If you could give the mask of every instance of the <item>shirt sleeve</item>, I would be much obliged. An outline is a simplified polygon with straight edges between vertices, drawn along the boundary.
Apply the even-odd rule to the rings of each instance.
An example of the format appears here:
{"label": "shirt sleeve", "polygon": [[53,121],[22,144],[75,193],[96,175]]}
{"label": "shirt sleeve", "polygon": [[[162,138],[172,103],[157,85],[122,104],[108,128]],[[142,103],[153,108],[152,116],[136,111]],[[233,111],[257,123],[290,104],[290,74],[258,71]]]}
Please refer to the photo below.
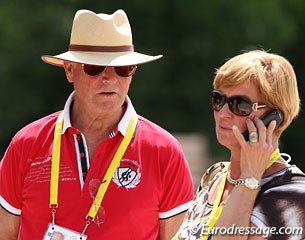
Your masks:
{"label": "shirt sleeve", "polygon": [[[304,239],[305,233],[303,230],[305,227],[305,219],[304,221],[305,207],[304,197],[305,189],[305,174],[292,174],[288,173],[275,177],[264,186],[264,184],[256,200],[255,206],[252,212],[251,218],[251,222],[257,226],[270,234],[268,239],[280,239],[289,239],[290,234],[287,233],[290,231],[297,231],[293,234],[297,235],[298,239]],[[272,233],[268,232],[273,229]],[[301,232],[297,232],[301,229]]]}
{"label": "shirt sleeve", "polygon": [[20,160],[18,149],[13,141],[12,141],[6,151],[3,158],[0,163],[0,205],[6,210],[11,213],[15,215],[21,215],[22,191],[22,183],[21,178],[22,176]]}
{"label": "shirt sleeve", "polygon": [[180,145],[176,142],[176,147],[172,148],[169,155],[167,155],[168,159],[164,159],[162,166],[161,172],[162,184],[162,197],[159,210],[159,218],[162,219],[170,218],[187,210],[192,206],[194,195],[194,189],[191,174],[188,163],[181,149]]}
{"label": "shirt sleeve", "polygon": [[262,215],[258,210],[257,212],[257,208],[254,208],[252,213],[251,215],[250,222],[257,226],[257,227],[262,228],[266,228],[267,226],[263,219],[264,219],[264,215]]}

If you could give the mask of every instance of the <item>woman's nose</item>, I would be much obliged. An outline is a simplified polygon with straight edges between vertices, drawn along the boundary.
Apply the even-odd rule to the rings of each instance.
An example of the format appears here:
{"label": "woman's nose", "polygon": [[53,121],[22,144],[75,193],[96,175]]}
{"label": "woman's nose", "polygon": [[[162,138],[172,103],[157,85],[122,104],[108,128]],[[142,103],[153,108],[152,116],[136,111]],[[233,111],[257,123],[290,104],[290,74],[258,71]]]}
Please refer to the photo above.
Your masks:
{"label": "woman's nose", "polygon": [[228,116],[232,116],[233,114],[230,109],[229,106],[228,102],[227,104],[226,102],[223,107],[218,111],[219,116],[223,116],[224,117]]}

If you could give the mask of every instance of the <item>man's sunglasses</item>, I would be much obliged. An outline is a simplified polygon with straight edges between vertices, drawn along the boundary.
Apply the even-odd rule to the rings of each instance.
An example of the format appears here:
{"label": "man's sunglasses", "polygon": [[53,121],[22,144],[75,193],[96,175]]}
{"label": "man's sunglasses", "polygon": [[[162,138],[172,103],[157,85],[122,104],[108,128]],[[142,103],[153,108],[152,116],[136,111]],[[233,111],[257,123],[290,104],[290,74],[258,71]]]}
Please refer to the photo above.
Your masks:
{"label": "man's sunglasses", "polygon": [[[135,72],[137,67],[136,65],[132,65],[128,66],[115,66],[113,67],[116,74],[122,77],[128,77],[132,76]],[[85,73],[90,76],[96,76],[104,72],[105,70],[108,66],[100,66],[96,65],[82,64],[83,69],[84,73]]]}
{"label": "man's sunglasses", "polygon": [[267,105],[262,103],[256,102],[253,103],[248,97],[244,96],[240,96],[236,95],[236,96],[227,97],[221,92],[217,90],[213,90],[210,95],[210,102],[212,106],[215,111],[220,111],[225,104],[228,103],[228,104],[230,111],[236,115],[241,116],[248,116],[250,115],[252,111],[256,111],[263,108],[268,108],[268,106]]}

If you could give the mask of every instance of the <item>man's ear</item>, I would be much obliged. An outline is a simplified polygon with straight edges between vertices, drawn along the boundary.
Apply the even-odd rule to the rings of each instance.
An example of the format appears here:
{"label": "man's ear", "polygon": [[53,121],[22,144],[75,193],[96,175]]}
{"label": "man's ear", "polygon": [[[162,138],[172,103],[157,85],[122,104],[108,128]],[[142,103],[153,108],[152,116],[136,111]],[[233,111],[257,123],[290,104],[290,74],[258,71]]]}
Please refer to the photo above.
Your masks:
{"label": "man's ear", "polygon": [[73,63],[69,61],[63,61],[64,65],[64,68],[67,79],[70,83],[73,83],[73,77],[72,79],[74,69],[73,67]]}

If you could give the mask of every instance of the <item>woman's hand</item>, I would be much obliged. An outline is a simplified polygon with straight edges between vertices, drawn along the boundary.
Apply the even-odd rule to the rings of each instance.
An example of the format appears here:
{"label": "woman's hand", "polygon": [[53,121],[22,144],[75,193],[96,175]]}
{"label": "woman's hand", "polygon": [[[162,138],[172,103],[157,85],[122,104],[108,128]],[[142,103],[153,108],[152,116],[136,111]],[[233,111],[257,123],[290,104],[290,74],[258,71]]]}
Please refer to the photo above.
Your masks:
{"label": "woman's hand", "polygon": [[254,120],[256,127],[251,119],[247,119],[246,123],[249,133],[256,132],[258,133],[258,141],[256,142],[246,141],[237,126],[233,126],[232,130],[241,147],[240,162],[240,167],[241,173],[240,178],[244,178],[253,177],[260,181],[266,169],[270,159],[271,154],[274,150],[275,146],[273,146],[272,136],[276,126],[276,122],[274,119],[267,128],[259,118],[255,117]]}

